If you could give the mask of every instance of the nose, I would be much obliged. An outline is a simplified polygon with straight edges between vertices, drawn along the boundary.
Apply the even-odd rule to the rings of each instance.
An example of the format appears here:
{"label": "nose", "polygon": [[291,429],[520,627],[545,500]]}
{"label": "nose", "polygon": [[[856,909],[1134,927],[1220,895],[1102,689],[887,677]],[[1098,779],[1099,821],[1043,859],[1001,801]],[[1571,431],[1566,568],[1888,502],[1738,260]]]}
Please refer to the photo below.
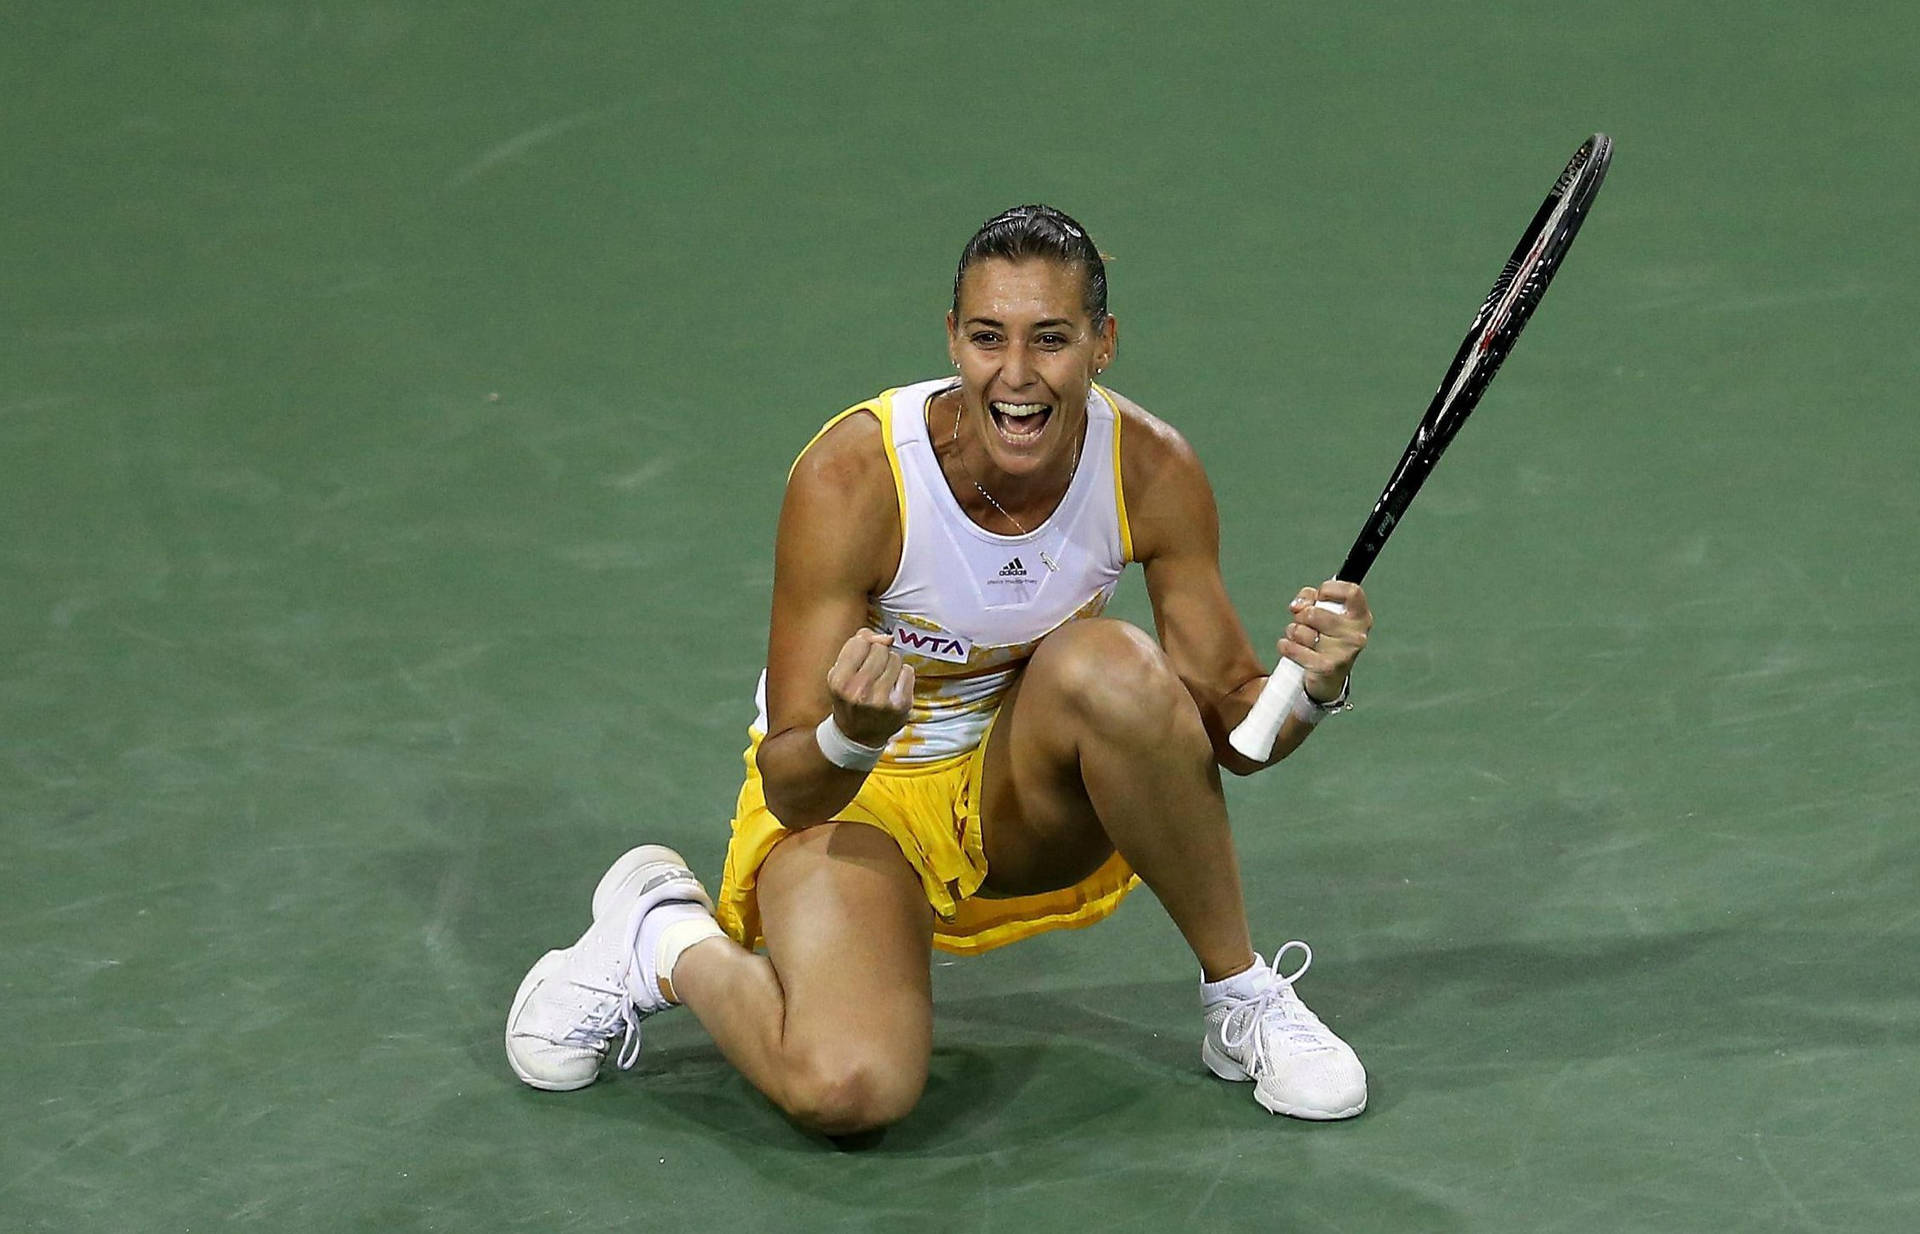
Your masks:
{"label": "nose", "polygon": [[1011,390],[1016,391],[1025,387],[1032,378],[1033,367],[1025,344],[1016,340],[1010,343],[1005,350],[1001,367],[1001,379]]}

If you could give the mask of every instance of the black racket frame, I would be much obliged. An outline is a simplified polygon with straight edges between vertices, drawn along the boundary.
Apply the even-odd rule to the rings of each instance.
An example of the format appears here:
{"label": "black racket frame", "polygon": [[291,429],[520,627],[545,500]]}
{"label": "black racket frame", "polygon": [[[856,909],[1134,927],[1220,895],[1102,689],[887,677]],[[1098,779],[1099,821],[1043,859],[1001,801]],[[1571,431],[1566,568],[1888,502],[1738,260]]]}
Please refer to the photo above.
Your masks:
{"label": "black racket frame", "polygon": [[1428,475],[1475,407],[1545,293],[1588,212],[1609,168],[1613,143],[1607,135],[1597,132],[1576,151],[1509,257],[1449,367],[1409,443],[1336,576],[1345,581],[1361,582]]}

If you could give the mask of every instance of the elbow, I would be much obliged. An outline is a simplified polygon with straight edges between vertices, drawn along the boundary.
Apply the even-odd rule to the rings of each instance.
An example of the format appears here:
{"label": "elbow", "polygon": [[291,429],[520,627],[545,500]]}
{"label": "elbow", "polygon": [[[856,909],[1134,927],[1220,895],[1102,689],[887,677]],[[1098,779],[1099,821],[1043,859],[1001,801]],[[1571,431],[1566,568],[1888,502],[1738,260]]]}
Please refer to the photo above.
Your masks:
{"label": "elbow", "polygon": [[[781,826],[790,831],[797,831],[831,820],[835,814],[854,794],[851,788],[844,792],[833,782],[822,782],[815,769],[806,765],[807,759],[794,759],[791,743],[773,750],[773,738],[762,740],[755,760],[760,776],[761,799],[766,809]],[[816,757],[812,761],[824,764],[824,760]]]}
{"label": "elbow", "polygon": [[1224,736],[1215,743],[1215,760],[1222,769],[1237,777],[1247,777],[1283,761],[1298,745],[1299,741],[1285,728],[1276,737],[1274,745],[1267,758],[1258,760],[1249,757],[1236,750]]}
{"label": "elbow", "polygon": [[[777,760],[769,760],[770,746],[774,745],[774,736],[762,740],[756,752],[756,768],[759,778],[762,800],[766,808],[776,821],[789,830],[796,830],[803,826],[804,800],[791,790],[790,777],[783,774]],[[768,766],[770,761],[777,765]]]}
{"label": "elbow", "polygon": [[803,802],[793,799],[791,795],[780,791],[776,786],[763,780],[763,798],[768,811],[781,826],[790,831],[800,830],[820,820],[810,818]]}
{"label": "elbow", "polygon": [[1263,762],[1250,759],[1227,746],[1216,750],[1216,761],[1222,769],[1237,777],[1247,777],[1269,766],[1272,762]]}
{"label": "elbow", "polygon": [[1251,758],[1235,749],[1231,742],[1231,726],[1224,724],[1209,724],[1209,735],[1213,749],[1214,760],[1221,769],[1237,777],[1247,777],[1281,760],[1287,747],[1285,741],[1277,738],[1274,749],[1267,759],[1259,760]]}

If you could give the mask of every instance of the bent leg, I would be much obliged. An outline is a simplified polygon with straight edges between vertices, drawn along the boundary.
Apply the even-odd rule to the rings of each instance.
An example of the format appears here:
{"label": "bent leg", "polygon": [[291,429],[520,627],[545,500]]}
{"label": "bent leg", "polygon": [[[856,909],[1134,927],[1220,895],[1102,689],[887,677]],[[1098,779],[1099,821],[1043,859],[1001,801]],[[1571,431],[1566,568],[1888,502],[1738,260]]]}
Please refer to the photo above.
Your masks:
{"label": "bent leg", "polygon": [[999,712],[986,753],[981,818],[990,893],[1029,894],[1073,885],[1117,850],[1153,890],[1212,981],[1247,969],[1254,962],[1239,876],[1217,764],[1197,708],[1156,642],[1131,624],[1101,619],[1073,623],[1045,639]]}
{"label": "bent leg", "polygon": [[776,845],[757,875],[757,893],[768,955],[756,955],[723,938],[690,947],[672,974],[676,991],[743,1075],[800,1125],[839,1137],[883,1127],[907,1115],[925,1087],[931,1050],[932,1016],[929,967],[932,916],[916,873],[884,831],[860,823],[828,823],[794,833]]}

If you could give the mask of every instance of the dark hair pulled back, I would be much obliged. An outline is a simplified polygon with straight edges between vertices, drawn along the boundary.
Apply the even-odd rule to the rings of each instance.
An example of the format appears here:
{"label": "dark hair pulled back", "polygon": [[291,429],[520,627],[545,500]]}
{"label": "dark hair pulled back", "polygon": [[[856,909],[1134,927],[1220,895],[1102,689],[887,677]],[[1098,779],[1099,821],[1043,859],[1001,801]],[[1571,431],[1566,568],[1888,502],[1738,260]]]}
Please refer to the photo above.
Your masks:
{"label": "dark hair pulled back", "polygon": [[957,317],[960,284],[970,266],[981,259],[996,258],[1015,261],[1041,257],[1081,269],[1084,285],[1084,306],[1097,330],[1107,317],[1107,285],[1103,257],[1080,224],[1058,209],[1042,204],[1027,204],[1007,210],[985,222],[963,248],[955,275],[953,308]]}

